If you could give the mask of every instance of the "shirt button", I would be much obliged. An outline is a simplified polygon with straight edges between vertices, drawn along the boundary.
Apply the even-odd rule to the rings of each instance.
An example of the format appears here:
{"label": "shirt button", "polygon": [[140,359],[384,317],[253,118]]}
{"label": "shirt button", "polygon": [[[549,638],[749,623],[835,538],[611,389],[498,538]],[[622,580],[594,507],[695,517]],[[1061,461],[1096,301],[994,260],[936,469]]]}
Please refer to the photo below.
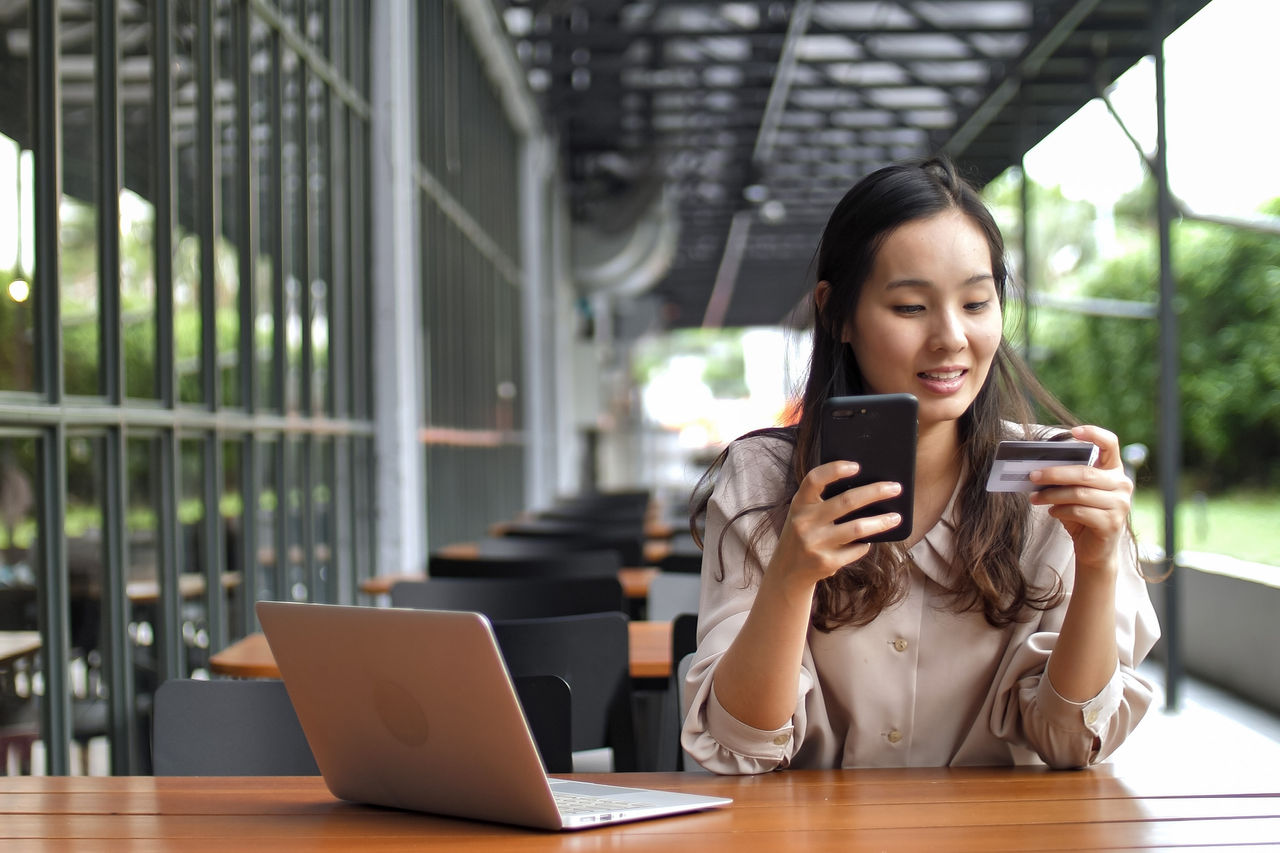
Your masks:
{"label": "shirt button", "polygon": [[894,649],[898,652],[905,652],[909,645],[908,640],[901,638],[899,638],[894,640],[892,644]]}
{"label": "shirt button", "polygon": [[897,744],[903,739],[903,733],[896,729],[892,729],[887,733],[887,738],[890,743]]}
{"label": "shirt button", "polygon": [[1091,709],[1085,713],[1084,720],[1088,726],[1095,724],[1099,716],[1097,709]]}
{"label": "shirt button", "polygon": [[773,744],[779,746],[785,746],[790,740],[790,735],[786,734],[779,734],[773,738]]}

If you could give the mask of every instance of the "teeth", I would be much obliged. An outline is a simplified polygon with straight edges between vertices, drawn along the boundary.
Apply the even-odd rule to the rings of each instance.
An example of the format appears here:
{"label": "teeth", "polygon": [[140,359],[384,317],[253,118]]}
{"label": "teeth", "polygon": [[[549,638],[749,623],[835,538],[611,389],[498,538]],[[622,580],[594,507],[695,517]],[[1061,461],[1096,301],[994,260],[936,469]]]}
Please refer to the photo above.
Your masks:
{"label": "teeth", "polygon": [[943,381],[953,380],[960,377],[964,371],[960,370],[955,370],[943,373],[925,372],[921,373],[925,378]]}

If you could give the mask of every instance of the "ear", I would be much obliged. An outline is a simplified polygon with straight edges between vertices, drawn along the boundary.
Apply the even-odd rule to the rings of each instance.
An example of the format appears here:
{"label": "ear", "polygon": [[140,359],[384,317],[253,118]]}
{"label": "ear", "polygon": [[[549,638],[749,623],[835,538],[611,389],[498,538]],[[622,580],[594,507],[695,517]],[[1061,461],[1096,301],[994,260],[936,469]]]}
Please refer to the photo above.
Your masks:
{"label": "ear", "polygon": [[[832,286],[828,280],[820,280],[817,285],[814,295],[817,313],[822,314],[832,293]],[[837,329],[832,329],[833,335],[845,343],[851,342],[852,337],[849,323],[845,323]]]}
{"label": "ear", "polygon": [[815,289],[814,295],[817,311],[820,313],[824,311],[826,303],[830,296],[831,290],[830,282],[826,280],[820,280]]}

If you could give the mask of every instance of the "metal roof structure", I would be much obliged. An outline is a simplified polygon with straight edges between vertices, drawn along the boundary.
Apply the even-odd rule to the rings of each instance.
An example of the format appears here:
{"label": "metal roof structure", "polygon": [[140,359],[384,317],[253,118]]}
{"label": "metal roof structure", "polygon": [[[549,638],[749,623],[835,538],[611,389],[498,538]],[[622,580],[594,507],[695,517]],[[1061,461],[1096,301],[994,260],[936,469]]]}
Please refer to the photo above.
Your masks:
{"label": "metal roof structure", "polygon": [[832,208],[849,186],[873,169],[898,159],[946,151],[979,186],[1020,161],[1023,154],[1136,63],[1162,38],[1206,5],[1207,0],[1162,0],[1126,0],[839,0],[762,0],[758,2],[656,2],[652,0],[510,0],[501,13],[560,151],[574,223],[596,234],[622,234],[641,221],[666,218],[667,248],[656,237],[648,254],[664,255],[662,269],[628,303],[650,306],[639,322],[648,328],[772,324],[784,321],[810,287],[809,268],[820,232]]}

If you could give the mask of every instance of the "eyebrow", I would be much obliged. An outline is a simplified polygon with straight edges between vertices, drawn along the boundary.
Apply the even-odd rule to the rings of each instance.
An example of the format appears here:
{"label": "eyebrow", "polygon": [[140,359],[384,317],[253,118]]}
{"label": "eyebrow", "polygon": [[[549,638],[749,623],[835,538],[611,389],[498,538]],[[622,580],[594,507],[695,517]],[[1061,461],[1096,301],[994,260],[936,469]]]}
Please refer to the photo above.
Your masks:
{"label": "eyebrow", "polygon": [[[911,287],[918,287],[931,288],[935,286],[934,282],[922,279],[907,278],[890,281],[886,285],[886,290]],[[976,273],[960,283],[961,288],[987,282],[994,282],[994,275],[990,273]]]}

